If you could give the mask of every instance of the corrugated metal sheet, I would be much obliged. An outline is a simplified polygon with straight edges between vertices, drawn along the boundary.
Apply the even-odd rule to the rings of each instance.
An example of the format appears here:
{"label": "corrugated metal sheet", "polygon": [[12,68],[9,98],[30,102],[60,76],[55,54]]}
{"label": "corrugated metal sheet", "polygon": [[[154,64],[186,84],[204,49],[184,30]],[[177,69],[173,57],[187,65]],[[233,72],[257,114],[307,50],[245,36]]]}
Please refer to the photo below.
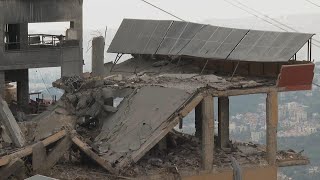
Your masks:
{"label": "corrugated metal sheet", "polygon": [[109,53],[140,54],[175,55],[181,55],[213,59],[223,59],[249,61],[266,62],[279,62],[288,61],[294,54],[300,50],[303,46],[314,34],[262,31],[221,27],[194,23],[189,22],[173,21],[143,20],[128,19],[124,19],[119,29],[108,50]]}

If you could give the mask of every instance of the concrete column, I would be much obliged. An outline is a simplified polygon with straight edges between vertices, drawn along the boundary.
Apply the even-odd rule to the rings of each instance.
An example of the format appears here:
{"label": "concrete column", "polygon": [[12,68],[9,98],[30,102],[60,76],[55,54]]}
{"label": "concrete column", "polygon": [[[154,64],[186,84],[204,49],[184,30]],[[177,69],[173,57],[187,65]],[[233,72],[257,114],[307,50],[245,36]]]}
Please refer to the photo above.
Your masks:
{"label": "concrete column", "polygon": [[28,69],[24,69],[22,70],[18,70],[20,71],[19,75],[20,74],[19,80],[17,82],[17,100],[18,104],[24,111],[27,110],[29,102],[29,82],[28,73]]}
{"label": "concrete column", "polygon": [[4,100],[5,97],[5,71],[0,71],[0,94]]}
{"label": "concrete column", "polygon": [[[82,10],[80,14],[79,12],[77,19],[70,23],[70,24],[75,31],[76,31],[76,35],[77,39],[75,39],[79,41],[79,50],[77,56],[75,53],[74,58],[75,59],[64,59],[64,55],[63,48],[62,48],[60,57],[61,59],[61,76],[63,77],[78,76],[82,76],[83,70],[83,66],[84,62],[83,57],[83,17]],[[79,3],[83,3],[83,1],[79,1]]]}
{"label": "concrete column", "polygon": [[195,132],[195,136],[200,139],[201,139],[202,131],[202,105],[201,103],[197,105],[195,109],[195,127],[196,131]]}
{"label": "concrete column", "polygon": [[229,145],[229,139],[230,141],[229,134],[229,98],[227,97],[219,97],[218,100],[218,144],[219,148],[227,148]]}
{"label": "concrete column", "polygon": [[104,57],[105,41],[104,37],[101,36],[93,38],[92,43],[92,75],[95,76],[103,76],[104,72]]}
{"label": "concrete column", "polygon": [[28,23],[21,23],[20,25],[19,23],[20,29],[20,49],[27,49],[28,47]]}
{"label": "concrete column", "polygon": [[[77,70],[80,76],[83,72],[83,66],[84,62],[83,57],[83,8],[80,9],[82,9],[81,13],[76,21],[74,21],[73,25],[75,30],[77,31],[77,38],[79,41],[79,55],[81,59],[80,58],[77,67],[78,65]],[[78,1],[81,3],[83,3],[83,1]]]}
{"label": "concrete column", "polygon": [[214,116],[213,97],[211,96],[206,96],[202,101],[202,144],[201,142],[202,148],[202,169],[207,171],[211,171],[213,166],[213,161],[214,155],[213,157],[214,151]]}
{"label": "concrete column", "polygon": [[266,151],[267,149],[267,155],[266,157],[269,164],[270,165],[274,165],[276,164],[277,146],[277,136],[278,116],[278,92],[274,91],[271,92],[267,94],[266,105],[266,128],[267,126],[266,133],[266,140],[267,146]]}
{"label": "concrete column", "polygon": [[[3,22],[2,23],[0,19],[0,34],[3,35],[3,38],[5,37],[4,32],[5,26]],[[1,54],[4,49],[4,39],[2,39],[0,41],[0,52]]]}

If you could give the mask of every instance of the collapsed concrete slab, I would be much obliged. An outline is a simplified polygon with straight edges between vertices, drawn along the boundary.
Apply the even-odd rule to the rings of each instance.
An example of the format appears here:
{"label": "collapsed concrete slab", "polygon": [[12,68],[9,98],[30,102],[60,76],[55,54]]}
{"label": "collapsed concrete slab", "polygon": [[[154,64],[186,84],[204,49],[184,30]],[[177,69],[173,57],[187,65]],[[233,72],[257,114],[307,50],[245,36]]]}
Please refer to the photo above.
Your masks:
{"label": "collapsed concrete slab", "polygon": [[154,86],[148,86],[138,89],[128,97],[124,99],[118,107],[118,111],[109,118],[105,120],[101,132],[95,139],[95,145],[104,159],[117,168],[121,168],[133,161],[138,161],[142,156],[162,139],[178,122],[177,120],[171,127],[170,124],[176,116],[180,119],[178,111],[195,95],[179,89],[171,88],[166,88]]}
{"label": "collapsed concrete slab", "polygon": [[77,118],[73,115],[70,114],[66,109],[67,109],[62,101],[58,101],[57,104],[45,111],[35,118],[34,117],[33,121],[37,122],[37,126],[35,130],[34,131],[34,138],[36,142],[38,141],[46,138],[63,129],[74,129],[74,128],[76,124],[76,120]]}

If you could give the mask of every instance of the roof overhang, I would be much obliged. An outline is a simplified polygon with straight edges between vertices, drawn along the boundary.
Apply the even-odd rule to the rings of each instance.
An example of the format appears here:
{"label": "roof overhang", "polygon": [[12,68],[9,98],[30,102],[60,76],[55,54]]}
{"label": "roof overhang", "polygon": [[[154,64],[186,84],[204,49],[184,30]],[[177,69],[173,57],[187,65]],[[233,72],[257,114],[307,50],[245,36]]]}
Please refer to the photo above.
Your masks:
{"label": "roof overhang", "polygon": [[210,59],[245,61],[258,62],[287,62],[311,39],[314,34],[299,33],[293,32],[279,32],[229,28],[189,22],[166,20],[152,20],[124,19],[108,50],[109,53],[134,54],[156,55],[179,56],[187,56]]}

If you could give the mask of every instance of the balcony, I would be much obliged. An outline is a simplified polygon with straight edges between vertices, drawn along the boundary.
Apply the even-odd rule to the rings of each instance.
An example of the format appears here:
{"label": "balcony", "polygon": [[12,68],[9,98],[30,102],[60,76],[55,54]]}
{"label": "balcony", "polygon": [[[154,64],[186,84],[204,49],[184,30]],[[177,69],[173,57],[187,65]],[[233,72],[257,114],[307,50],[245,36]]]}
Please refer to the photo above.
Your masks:
{"label": "balcony", "polygon": [[77,40],[66,40],[66,37],[62,35],[41,34],[28,34],[28,39],[26,43],[22,42],[5,42],[5,50],[8,51],[17,51],[32,50],[46,48],[52,48],[71,47],[78,47],[79,45],[79,41]]}
{"label": "balcony", "polygon": [[79,45],[79,40],[66,40],[65,36],[61,35],[37,34],[29,34],[26,43],[18,42],[5,42],[4,46],[4,50],[2,54],[0,52],[0,70],[22,69],[27,68],[55,67],[61,66],[61,62],[75,62],[82,61],[81,52],[82,50]]}

